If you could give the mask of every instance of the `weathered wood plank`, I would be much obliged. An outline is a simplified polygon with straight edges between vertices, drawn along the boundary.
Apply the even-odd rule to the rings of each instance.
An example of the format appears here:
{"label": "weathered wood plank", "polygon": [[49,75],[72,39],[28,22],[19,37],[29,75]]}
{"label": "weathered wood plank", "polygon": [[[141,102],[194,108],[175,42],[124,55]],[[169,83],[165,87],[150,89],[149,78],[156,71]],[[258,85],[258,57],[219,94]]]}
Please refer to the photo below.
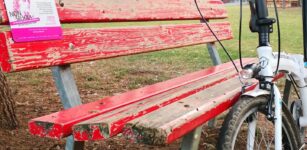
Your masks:
{"label": "weathered wood plank", "polygon": [[127,123],[123,132],[124,135],[131,140],[135,141],[139,143],[144,143],[154,145],[161,145],[169,143],[184,135],[198,126],[209,120],[209,119],[217,114],[222,112],[231,106],[239,97],[241,88],[241,84],[237,78],[233,78],[224,82],[221,84],[212,87],[181,100],[151,113]]}
{"label": "weathered wood plank", "polygon": [[[181,20],[196,19],[200,19],[200,17],[195,6],[194,1],[188,0],[61,0],[64,4],[62,8],[59,4],[59,0],[55,0],[58,10],[61,22],[63,23],[80,22],[89,22],[124,21],[136,21],[159,20]],[[219,18],[223,18],[227,17],[227,13],[222,1],[220,0],[198,0],[198,2],[202,12],[207,19]],[[8,24],[8,19],[3,0],[0,0],[0,8],[1,20],[2,24]]]}
{"label": "weathered wood plank", "polygon": [[[201,132],[202,134],[203,125],[201,125],[189,133],[186,134],[183,138],[181,144],[181,150],[198,150],[200,140]],[[207,46],[208,51],[210,55],[213,65],[216,66],[220,64],[222,64],[222,62],[218,53],[217,49],[215,45],[215,43],[208,43]],[[208,126],[212,128],[215,127],[216,121],[214,117],[213,119],[208,122]],[[203,22],[202,20],[201,22]]]}
{"label": "weathered wood plank", "polygon": [[[155,145],[161,145],[168,144],[188,133],[200,125],[216,116],[226,110],[234,104],[238,99],[241,93],[241,84],[237,78],[233,78],[218,85],[212,87],[186,98],[141,117],[128,122],[123,130],[123,133],[127,139],[131,140],[135,142],[148,144]],[[257,81],[255,80],[253,85],[247,88],[246,91],[254,89],[257,85]],[[285,76],[281,73],[274,77],[273,82]]]}
{"label": "weathered wood plank", "polygon": [[130,105],[101,115],[96,117],[77,124],[73,128],[73,133],[75,140],[80,141],[99,140],[111,137],[121,132],[125,124],[129,121],[147,114],[189,96],[204,90],[226,80],[233,78],[236,74],[235,70],[229,69],[209,77],[203,79],[193,83],[181,87],[165,93],[163,93],[158,96],[146,99],[139,103]]}
{"label": "weathered wood plank", "polygon": [[[109,112],[127,105],[142,101],[143,100],[160,94],[165,93],[173,89],[184,86],[208,77],[219,73],[229,69],[233,69],[232,63],[227,63],[215,67],[211,67],[207,69],[193,73],[180,77],[163,82],[148,86],[135,90],[130,91],[122,94],[111,97],[105,98],[101,100],[86,104],[73,108],[48,115],[41,117],[33,119],[29,122],[29,130],[32,134],[37,135],[42,137],[59,138],[65,137],[71,134],[73,125],[91,118],[95,117],[104,113]],[[249,62],[254,59],[244,59]]]}
{"label": "weathered wood plank", "polygon": [[[44,67],[74,63],[112,57],[160,50],[198,44],[216,41],[212,34],[208,29],[205,24],[187,24],[185,25],[171,25],[132,27],[93,29],[68,29],[64,30],[64,37],[62,40],[30,42],[24,43],[15,43],[12,39],[11,32],[2,32],[0,46],[7,49],[0,49],[0,53],[6,57],[1,58],[1,66],[4,72],[9,72],[20,71]],[[232,39],[232,34],[229,22],[224,22],[222,23],[211,23],[211,26],[221,40]],[[8,55],[10,59],[6,59]]]}

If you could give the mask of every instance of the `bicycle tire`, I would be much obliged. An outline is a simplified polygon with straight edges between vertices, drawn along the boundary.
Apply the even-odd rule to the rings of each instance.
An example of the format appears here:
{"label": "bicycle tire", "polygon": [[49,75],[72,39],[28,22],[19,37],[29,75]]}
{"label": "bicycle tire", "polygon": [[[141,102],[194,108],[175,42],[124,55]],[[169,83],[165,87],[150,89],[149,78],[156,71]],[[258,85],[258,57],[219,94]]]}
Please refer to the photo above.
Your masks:
{"label": "bicycle tire", "polygon": [[[236,145],[235,144],[237,140],[240,129],[246,119],[252,114],[251,111],[256,111],[254,112],[265,114],[265,107],[268,101],[268,98],[264,96],[256,97],[251,97],[243,96],[232,108],[226,117],[220,131],[217,147],[218,150],[234,150]],[[301,142],[298,128],[295,124],[291,114],[285,105],[283,105],[283,111],[282,115],[283,125],[283,146],[285,146],[287,150],[290,149],[294,150],[298,150],[301,146]],[[273,121],[269,121],[273,124]],[[238,149],[243,149],[241,148],[235,148]],[[261,147],[257,149],[262,149]],[[270,120],[265,120],[268,121]]]}

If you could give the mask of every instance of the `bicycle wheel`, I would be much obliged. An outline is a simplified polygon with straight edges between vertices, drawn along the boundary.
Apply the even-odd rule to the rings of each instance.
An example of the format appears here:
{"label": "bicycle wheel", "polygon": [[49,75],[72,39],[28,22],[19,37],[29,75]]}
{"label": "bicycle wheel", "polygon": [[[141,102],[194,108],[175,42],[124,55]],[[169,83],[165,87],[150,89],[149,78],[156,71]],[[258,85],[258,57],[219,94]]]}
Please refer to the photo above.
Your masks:
{"label": "bicycle wheel", "polygon": [[[217,146],[218,150],[240,150],[247,149],[251,145],[247,145],[247,139],[249,132],[248,124],[256,118],[256,129],[253,135],[254,141],[252,145],[253,149],[267,149],[274,149],[274,122],[267,119],[266,114],[266,105],[268,101],[268,98],[264,96],[255,98],[249,97],[242,97],[234,106],[230,111],[227,116],[223,124],[219,137],[219,141]],[[283,106],[282,121],[283,122],[282,129],[283,129],[282,134],[283,149],[288,150],[297,150],[301,147],[301,143],[298,129],[293,120],[291,114],[288,110],[287,107]]]}

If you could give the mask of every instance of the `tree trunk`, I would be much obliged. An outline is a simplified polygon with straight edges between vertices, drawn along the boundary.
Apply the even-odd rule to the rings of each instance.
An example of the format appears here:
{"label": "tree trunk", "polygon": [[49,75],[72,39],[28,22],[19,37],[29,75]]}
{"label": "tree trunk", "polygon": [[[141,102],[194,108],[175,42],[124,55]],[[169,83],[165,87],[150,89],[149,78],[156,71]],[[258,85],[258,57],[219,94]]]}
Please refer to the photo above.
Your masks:
{"label": "tree trunk", "polygon": [[15,104],[13,100],[11,90],[8,85],[7,82],[7,80],[4,74],[0,71],[0,128],[5,129],[16,129],[18,125],[18,121],[15,112]]}

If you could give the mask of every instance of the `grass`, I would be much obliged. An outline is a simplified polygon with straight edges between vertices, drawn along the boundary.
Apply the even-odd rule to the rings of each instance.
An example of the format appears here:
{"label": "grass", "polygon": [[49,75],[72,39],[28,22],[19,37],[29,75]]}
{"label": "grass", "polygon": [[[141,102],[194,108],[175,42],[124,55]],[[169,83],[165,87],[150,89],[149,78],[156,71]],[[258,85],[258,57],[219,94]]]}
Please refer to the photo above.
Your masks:
{"label": "grass", "polygon": [[[282,50],[289,53],[303,53],[303,44],[302,23],[301,8],[288,8],[286,9],[279,9],[280,24],[281,30],[281,36]],[[249,22],[250,16],[249,7],[245,6],[243,9],[243,22],[242,33],[243,31],[242,37],[243,49],[244,56],[256,56],[255,47],[256,49],[258,38],[257,33],[251,33],[249,30]],[[224,42],[226,46],[231,52],[234,57],[237,58],[239,23],[239,6],[231,6],[227,8],[229,15],[229,19],[228,19],[231,23],[234,35],[235,35],[235,39],[230,41],[226,41]],[[271,43],[274,49],[277,50],[277,27],[275,23],[274,28],[274,33],[271,37]],[[269,12],[270,16],[275,18],[274,10],[270,7]]]}

